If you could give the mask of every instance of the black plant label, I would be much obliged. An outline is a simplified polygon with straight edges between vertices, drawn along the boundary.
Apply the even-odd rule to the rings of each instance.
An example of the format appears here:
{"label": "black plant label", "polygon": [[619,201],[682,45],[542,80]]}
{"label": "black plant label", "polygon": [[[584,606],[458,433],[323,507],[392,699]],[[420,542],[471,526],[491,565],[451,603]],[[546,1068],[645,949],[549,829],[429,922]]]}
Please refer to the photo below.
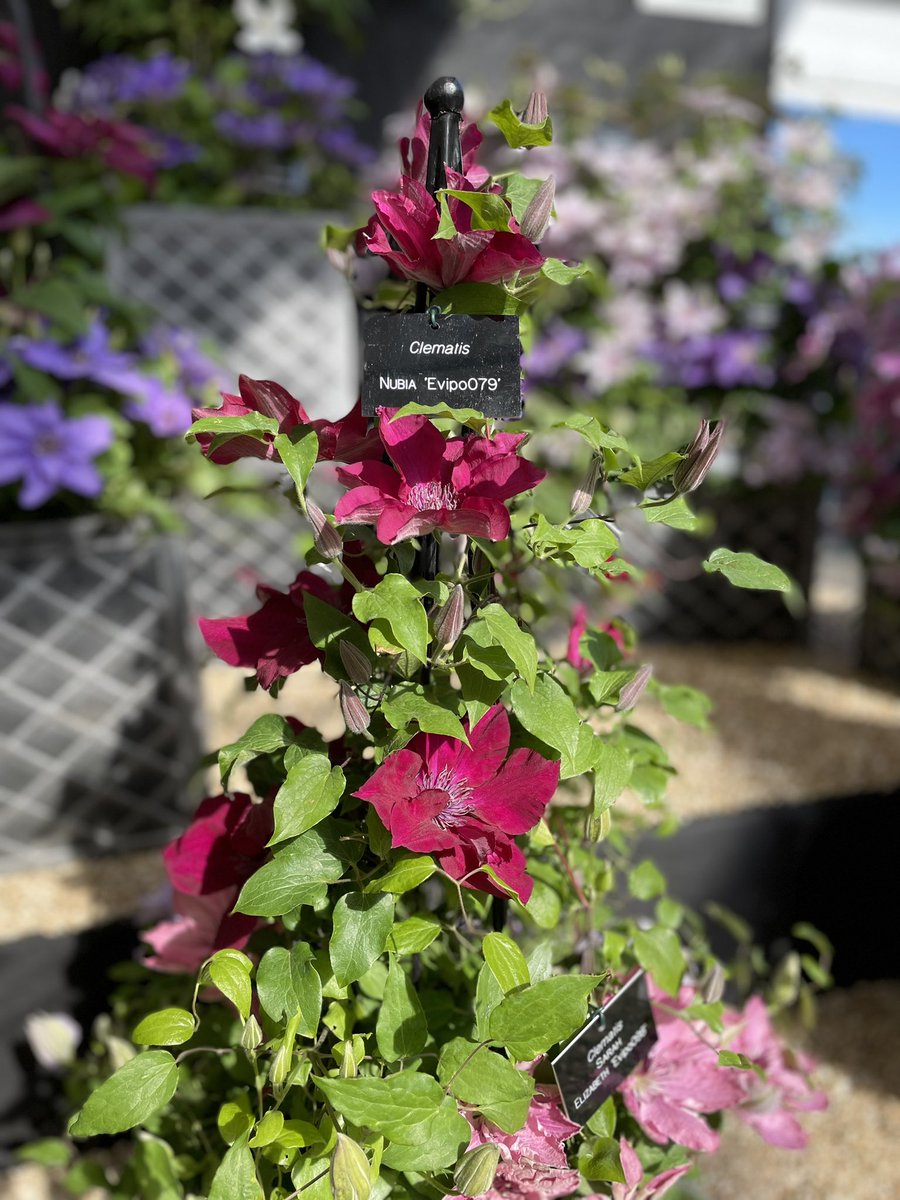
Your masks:
{"label": "black plant label", "polygon": [[657,1032],[648,996],[644,972],[639,970],[605,1006],[596,1012],[550,1062],[568,1115],[572,1121],[583,1125],[590,1117],[644,1059],[657,1039]]}
{"label": "black plant label", "polygon": [[398,408],[410,403],[473,409],[493,418],[516,419],[522,416],[519,318],[459,315],[441,316],[433,323],[428,313],[411,314],[377,314],[366,319],[363,328],[363,355],[362,412],[371,417],[379,406]]}

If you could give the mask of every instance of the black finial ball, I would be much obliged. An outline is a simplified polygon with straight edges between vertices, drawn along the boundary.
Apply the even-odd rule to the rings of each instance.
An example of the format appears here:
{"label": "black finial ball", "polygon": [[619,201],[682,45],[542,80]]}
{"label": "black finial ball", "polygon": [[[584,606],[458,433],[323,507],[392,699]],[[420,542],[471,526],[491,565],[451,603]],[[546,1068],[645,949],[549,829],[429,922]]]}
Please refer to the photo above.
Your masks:
{"label": "black finial ball", "polygon": [[435,80],[429,87],[424,95],[424,104],[432,118],[443,112],[461,113],[464,103],[464,92],[459,80],[451,76],[444,76]]}

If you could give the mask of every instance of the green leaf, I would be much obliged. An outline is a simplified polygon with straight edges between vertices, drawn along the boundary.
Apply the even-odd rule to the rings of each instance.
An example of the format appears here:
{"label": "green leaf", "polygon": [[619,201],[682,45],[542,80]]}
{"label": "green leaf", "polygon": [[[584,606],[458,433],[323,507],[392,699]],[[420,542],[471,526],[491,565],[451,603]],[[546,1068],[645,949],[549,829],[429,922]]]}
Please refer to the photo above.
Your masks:
{"label": "green leaf", "polygon": [[143,1200],[182,1200],[184,1191],[178,1176],[178,1163],[173,1150],[167,1143],[157,1138],[144,1134],[139,1138],[130,1158],[130,1165],[134,1174],[135,1194],[139,1194]]}
{"label": "green leaf", "polygon": [[511,706],[517,718],[530,733],[561,754],[561,767],[560,778],[564,779],[579,775],[591,767],[596,751],[597,740],[590,727],[583,725],[572,701],[559,684],[547,674],[540,674],[537,679],[533,695],[522,680],[515,681],[509,693]]}
{"label": "green leaf", "polygon": [[609,565],[608,561],[618,547],[618,541],[606,522],[596,518],[588,519],[570,527],[553,525],[539,514],[534,528],[525,531],[524,540],[536,557],[555,561],[561,565],[575,563],[602,577],[606,575]]}
{"label": "green leaf", "polygon": [[526,905],[522,907],[522,911],[541,928],[549,930],[556,929],[559,923],[562,908],[561,899],[558,892],[542,880],[535,878],[532,894]]}
{"label": "green leaf", "polygon": [[236,911],[251,915],[271,917],[282,916],[303,905],[316,903],[327,895],[327,885],[339,879],[343,872],[343,864],[327,847],[319,829],[312,829],[273,855],[272,860],[257,871],[244,885],[235,906]]}
{"label": "green leaf", "polygon": [[637,458],[634,466],[619,475],[618,481],[642,491],[672,474],[678,463],[682,460],[683,456],[676,452],[668,452],[646,463]]}
{"label": "green leaf", "polygon": [[418,1054],[424,1049],[427,1039],[427,1026],[424,1012],[410,978],[394,956],[390,956],[382,1003],[379,1009],[376,1026],[376,1041],[379,1053],[389,1064]]}
{"label": "green leaf", "polygon": [[437,865],[429,855],[406,854],[399,857],[386,874],[370,880],[364,889],[366,893],[383,892],[402,894],[418,886],[430,877],[437,869]]}
{"label": "green leaf", "polygon": [[389,894],[367,895],[351,892],[341,897],[335,906],[333,917],[333,931],[330,944],[330,957],[336,980],[340,986],[345,986],[364,975],[375,960],[384,952],[393,921],[394,900]]}
{"label": "green leaf", "polygon": [[288,948],[276,945],[265,952],[257,970],[257,990],[263,1010],[275,1021],[287,1020],[300,1012],[298,1032],[305,1037],[315,1037],[318,1031],[322,1000],[322,984],[318,973],[311,961],[311,949],[301,941]]}
{"label": "green leaf", "polygon": [[615,1131],[617,1116],[614,1097],[610,1095],[600,1107],[591,1116],[586,1123],[586,1128],[599,1137],[611,1138]]}
{"label": "green leaf", "polygon": [[334,678],[349,679],[340,654],[339,643],[347,640],[368,659],[371,665],[372,657],[371,650],[364,628],[356,620],[308,592],[303,592],[303,604],[309,637],[313,644],[325,653],[324,670]]}
{"label": "green leaf", "polygon": [[481,947],[485,960],[505,994],[530,983],[530,975],[524,955],[518,946],[509,936],[499,932],[492,932],[485,937]]}
{"label": "green leaf", "polygon": [[284,1115],[281,1111],[273,1109],[266,1112],[259,1122],[255,1133],[248,1143],[250,1147],[254,1148],[267,1146],[277,1140],[283,1129],[285,1121]]}
{"label": "green leaf", "polygon": [[504,197],[509,204],[517,221],[521,221],[529,205],[546,180],[529,178],[515,172],[502,179]]}
{"label": "green leaf", "polygon": [[139,1045],[179,1045],[189,1040],[195,1032],[195,1019],[191,1013],[181,1008],[171,1007],[149,1014],[138,1023],[132,1034],[132,1040]]}
{"label": "green leaf", "polygon": [[476,984],[475,1005],[475,1036],[482,1041],[491,1041],[490,1026],[490,1019],[494,1010],[505,996],[491,969],[485,964],[479,971]]}
{"label": "green leaf", "polygon": [[685,969],[684,955],[680,940],[674,931],[667,928],[656,927],[648,930],[635,930],[634,935],[635,954],[641,966],[647,970],[661,989],[671,996],[677,995]]}
{"label": "green leaf", "polygon": [[594,778],[592,819],[596,820],[613,805],[629,782],[633,769],[633,759],[627,748],[619,742],[605,741],[598,739],[594,748]]}
{"label": "green leaf", "polygon": [[186,440],[190,442],[195,441],[198,434],[205,433],[212,433],[226,440],[237,435],[251,436],[264,441],[267,434],[277,434],[279,428],[277,419],[261,413],[253,412],[245,415],[235,416],[220,416],[212,415],[195,420],[185,435]]}
{"label": "green leaf", "polygon": [[665,892],[666,879],[651,860],[644,860],[628,873],[628,886],[631,894],[640,900],[647,901]]}
{"label": "green leaf", "polygon": [[498,128],[511,148],[515,149],[533,147],[543,147],[551,144],[553,135],[552,118],[548,115],[541,125],[525,124],[513,109],[509,99],[505,99],[501,104],[489,111],[488,117]]}
{"label": "green leaf", "polygon": [[[403,1139],[395,1138],[385,1147],[382,1160],[384,1165],[396,1170],[430,1172],[442,1170],[453,1165],[466,1147],[471,1136],[471,1128],[459,1111],[454,1100],[445,1095],[438,1111],[424,1124],[415,1126]],[[395,1194],[396,1189],[392,1189],[391,1195]]]}
{"label": "green leaf", "polygon": [[219,1132],[226,1144],[231,1145],[250,1132],[255,1122],[248,1095],[242,1091],[237,1097],[237,1101],[227,1101],[220,1107],[217,1117],[217,1125]]}
{"label": "green leaf", "polygon": [[46,166],[46,161],[43,157],[5,154],[0,161],[0,203],[4,203],[26,192],[33,192]]}
{"label": "green leaf", "polygon": [[426,698],[424,688],[421,684],[405,683],[393,688],[380,707],[387,722],[395,729],[406,729],[410,723],[416,722],[421,732],[440,734],[468,743],[465,730],[458,716],[450,710]]}
{"label": "green leaf", "polygon": [[794,586],[788,575],[780,568],[759,558],[750,552],[735,552],[722,547],[713,551],[709,558],[703,562],[703,569],[709,573],[721,573],[735,586],[748,589],[790,592]]}
{"label": "green leaf", "polygon": [[437,1080],[431,1076],[412,1071],[402,1071],[384,1078],[360,1077],[349,1079],[330,1079],[313,1077],[313,1082],[325,1095],[334,1108],[351,1123],[383,1134],[389,1139],[407,1143],[414,1142],[424,1125],[437,1114],[445,1097]]}
{"label": "green leaf", "polygon": [[318,450],[318,437],[314,430],[302,425],[292,429],[290,433],[277,433],[274,439],[274,446],[295,484],[300,495],[304,495],[310,473],[317,460]]}
{"label": "green leaf", "polygon": [[245,765],[261,754],[272,752],[290,744],[295,740],[295,734],[284,717],[274,714],[266,714],[255,721],[238,740],[220,749],[218,753],[218,762],[222,785],[226,786],[232,771]]}
{"label": "green leaf", "polygon": [[257,1177],[254,1159],[247,1142],[247,1135],[243,1135],[226,1152],[211,1182],[208,1200],[264,1200],[264,1193]]}
{"label": "green leaf", "polygon": [[205,968],[211,981],[227,999],[231,1001],[244,1021],[249,1017],[252,996],[252,989],[250,979],[254,964],[247,955],[236,949],[227,948],[216,952]]}
{"label": "green leaf", "polygon": [[640,507],[647,522],[664,524],[673,528],[686,531],[693,531],[702,526],[703,522],[697,515],[692,512],[683,496],[679,495],[662,504],[651,502],[643,502]]}
{"label": "green leaf", "polygon": [[[497,193],[449,189],[439,189],[435,197],[440,204],[442,217],[441,222],[436,238],[447,238],[455,236],[457,232],[452,220],[446,198],[451,196],[471,209],[471,230],[483,230],[510,231],[511,212],[503,197]],[[446,232],[445,213],[451,233]]]}
{"label": "green leaf", "polygon": [[123,1132],[144,1122],[170,1101],[177,1087],[178,1071],[174,1058],[167,1050],[154,1050],[141,1053],[130,1059],[92,1093],[69,1125],[69,1133],[76,1138]]}
{"label": "green leaf", "polygon": [[388,938],[387,949],[396,954],[404,955],[421,953],[440,935],[441,929],[440,919],[430,913],[416,914],[394,925]]}
{"label": "green leaf", "polygon": [[537,648],[533,636],[521,628],[511,614],[499,604],[492,603],[479,610],[478,616],[466,630],[467,639],[483,646],[496,646],[501,648],[516,668],[530,690],[534,690],[537,673]]}
{"label": "green leaf", "polygon": [[268,844],[273,845],[304,833],[316,825],[333,811],[344,793],[345,777],[341,767],[333,767],[325,754],[312,753],[306,755],[291,767],[274,800],[274,833]]}
{"label": "green leaf", "polygon": [[530,1060],[572,1035],[585,1020],[588,995],[601,982],[602,976],[556,976],[508,995],[492,1011],[489,1024],[491,1038],[505,1046],[516,1060]]}
{"label": "green leaf", "polygon": [[707,694],[695,688],[684,685],[670,685],[657,684],[651,685],[656,692],[666,712],[674,718],[703,730],[707,729],[709,725],[708,717],[712,709],[712,701]]}
{"label": "green leaf", "polygon": [[355,594],[353,601],[353,612],[359,620],[370,626],[369,639],[374,649],[385,648],[392,652],[407,651],[420,661],[425,662],[430,637],[426,612],[420,594],[409,580],[403,576],[391,573],[385,576],[375,588]]}
{"label": "green leaf", "polygon": [[525,1122],[535,1086],[533,1077],[518,1069],[509,1060],[485,1047],[477,1049],[478,1044],[462,1038],[456,1038],[443,1046],[438,1065],[438,1077],[442,1085],[464,1104],[476,1107],[485,1118],[507,1133],[516,1132]]}
{"label": "green leaf", "polygon": [[[504,315],[517,316],[524,312],[527,307],[526,302],[512,295],[501,286],[483,283],[460,283],[452,286],[437,294],[432,302],[439,306],[445,315],[456,314],[481,315]],[[481,414],[482,424],[487,419]]]}
{"label": "green leaf", "polygon": [[626,439],[612,431],[595,417],[582,413],[577,412],[568,416],[564,421],[554,424],[553,428],[566,428],[574,430],[586,440],[595,452],[602,450],[619,451],[629,451],[629,445]]}
{"label": "green leaf", "polygon": [[753,1064],[751,1060],[741,1053],[725,1050],[721,1050],[718,1054],[718,1065],[726,1067],[731,1067],[739,1069],[753,1069]]}
{"label": "green leaf", "polygon": [[591,1182],[606,1181],[625,1183],[625,1178],[620,1159],[619,1143],[614,1137],[599,1137],[591,1145],[588,1154],[579,1154],[577,1161],[578,1169],[585,1178]]}
{"label": "green leaf", "polygon": [[63,1167],[67,1165],[72,1156],[74,1149],[71,1144],[60,1138],[44,1138],[16,1148],[14,1154],[17,1161],[34,1162],[46,1167]]}
{"label": "green leaf", "polygon": [[81,293],[74,283],[56,276],[14,289],[7,299],[14,305],[46,317],[66,335],[75,338],[85,333],[88,326],[88,313]]}
{"label": "green leaf", "polygon": [[590,273],[590,268],[586,264],[580,263],[570,266],[557,258],[546,258],[539,273],[552,282],[565,286]]}

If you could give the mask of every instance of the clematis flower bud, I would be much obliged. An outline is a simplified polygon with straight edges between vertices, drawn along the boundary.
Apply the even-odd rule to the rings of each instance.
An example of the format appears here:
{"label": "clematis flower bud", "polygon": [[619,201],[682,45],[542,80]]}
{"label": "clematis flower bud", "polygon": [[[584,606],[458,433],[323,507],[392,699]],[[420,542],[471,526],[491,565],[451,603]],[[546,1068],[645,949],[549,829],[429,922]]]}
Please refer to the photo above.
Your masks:
{"label": "clematis flower bud", "polygon": [[331,1190],[335,1200],[367,1200],[371,1192],[371,1181],[369,1161],[363,1149],[354,1141],[343,1133],[338,1133],[335,1147],[332,1153],[329,1170]]}
{"label": "clematis flower bud", "polygon": [[548,227],[555,197],[555,178],[551,175],[540,186],[525,209],[520,224],[520,233],[534,243],[538,243],[544,235]]}
{"label": "clematis flower bud", "polygon": [[726,426],[724,421],[718,421],[712,429],[707,419],[701,419],[699,430],[685,452],[685,456],[675,469],[673,476],[673,483],[677,493],[686,494],[696,489],[704,480],[718,452]]}
{"label": "clematis flower bud", "polygon": [[525,110],[521,113],[521,119],[524,124],[540,126],[544,124],[548,116],[548,102],[546,94],[543,90],[537,89],[530,94]]}
{"label": "clematis flower bud", "polygon": [[326,559],[334,559],[341,554],[343,547],[343,541],[337,529],[327,519],[323,511],[314,501],[306,499],[307,516],[313,531],[316,550]]}
{"label": "clematis flower bud", "polygon": [[293,1055],[293,1044],[285,1041],[278,1049],[272,1062],[269,1073],[269,1080],[273,1087],[278,1088],[282,1087],[286,1080],[291,1066]]}
{"label": "clematis flower bud", "polygon": [[500,1147],[493,1143],[486,1143],[467,1151],[458,1162],[454,1172],[454,1184],[459,1194],[468,1197],[477,1197],[490,1190],[493,1184],[500,1156]]}
{"label": "clematis flower bud", "polygon": [[435,617],[433,628],[435,645],[439,649],[453,645],[461,633],[464,617],[464,590],[461,584],[456,584],[452,590],[447,601],[438,611]]}
{"label": "clematis flower bud", "polygon": [[725,973],[721,963],[715,962],[703,984],[703,998],[706,1003],[716,1003],[722,999],[725,983]]}
{"label": "clematis flower bud", "polygon": [[255,1017],[251,1014],[245,1023],[242,1032],[240,1042],[242,1048],[246,1053],[252,1057],[262,1041],[262,1032],[258,1022]]}
{"label": "clematis flower bud", "polygon": [[372,667],[369,658],[349,641],[342,639],[339,643],[339,652],[342,663],[353,684],[359,686],[366,684],[372,676]]}
{"label": "clematis flower bud", "polygon": [[585,477],[573,494],[570,507],[570,516],[577,517],[589,511],[593,501],[593,496],[603,471],[603,458],[597,454],[592,459]]}
{"label": "clematis flower bud", "polygon": [[25,1018],[24,1025],[26,1039],[37,1062],[47,1071],[62,1072],[73,1062],[82,1038],[82,1028],[71,1015],[61,1012],[42,1012],[31,1013]]}
{"label": "clematis flower bud", "polygon": [[370,725],[370,715],[352,688],[341,680],[340,687],[340,704],[342,715],[349,732],[356,734],[362,734]]}
{"label": "clematis flower bud", "polygon": [[630,681],[623,686],[619,694],[619,698],[614,711],[623,712],[633,708],[645,690],[653,673],[652,665],[646,664],[641,667]]}

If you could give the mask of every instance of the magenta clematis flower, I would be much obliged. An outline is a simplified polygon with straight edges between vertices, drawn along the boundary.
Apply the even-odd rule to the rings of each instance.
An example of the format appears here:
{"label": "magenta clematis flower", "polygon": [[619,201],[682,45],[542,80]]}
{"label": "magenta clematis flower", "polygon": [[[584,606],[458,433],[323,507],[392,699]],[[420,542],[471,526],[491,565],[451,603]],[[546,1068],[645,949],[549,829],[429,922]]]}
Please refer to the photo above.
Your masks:
{"label": "magenta clematis flower", "polygon": [[[580,1131],[580,1127],[567,1119],[560,1106],[558,1089],[550,1086],[541,1086],[535,1090],[525,1125],[514,1134],[506,1134],[485,1120],[471,1121],[473,1131],[468,1150],[487,1144],[498,1146],[500,1158],[491,1188],[479,1196],[478,1200],[545,1200],[573,1195],[580,1183],[580,1173],[570,1168],[563,1143]],[[446,1200],[464,1200],[460,1195],[453,1195]]]}
{"label": "magenta clematis flower", "polygon": [[626,1183],[612,1182],[612,1200],[653,1200],[664,1195],[680,1178],[692,1169],[692,1163],[687,1163],[668,1169],[642,1185],[644,1170],[638,1156],[626,1138],[620,1139],[620,1159]]}
{"label": "magenta clematis flower", "polygon": [[267,844],[273,830],[273,802],[254,803],[248,795],[237,792],[232,798],[222,795],[203,799],[185,833],[166,846],[163,857],[173,892],[173,915],[141,935],[156,953],[147,960],[147,965],[162,972],[183,973],[196,971],[205,959],[220,948],[242,948],[261,923],[259,918],[231,913],[243,883],[263,864],[268,854]]}
{"label": "magenta clematis flower", "polygon": [[41,224],[52,219],[52,215],[46,207],[29,198],[20,198],[0,206],[0,233],[9,232],[13,230]]}
{"label": "magenta clematis flower", "polygon": [[390,755],[355,795],[372,803],[391,836],[392,846],[432,854],[445,872],[468,887],[499,896],[509,894],[478,868],[488,864],[504,886],[526,904],[533,888],[522,853],[512,838],[529,831],[542,817],[559,781],[559,762],[547,760],[533,750],[518,748],[509,755],[510,721],[503,707],[495,704],[469,732],[470,746],[452,737],[418,734],[405,748]]}
{"label": "magenta clematis flower", "polygon": [[106,167],[136,177],[149,186],[153,183],[158,163],[148,152],[149,136],[143,129],[123,121],[86,117],[48,107],[40,116],[16,105],[8,105],[4,110],[7,116],[14,120],[33,141],[49,154],[56,157],[75,158],[96,154]]}
{"label": "magenta clematis flower", "polygon": [[[449,209],[457,234],[450,238],[436,238],[440,222],[440,211],[437,202],[417,179],[405,176],[401,179],[399,192],[374,191],[372,197],[376,212],[357,240],[358,253],[369,251],[384,258],[402,278],[424,283],[437,291],[462,282],[500,283],[517,275],[531,274],[541,269],[544,258],[531,241],[522,235],[512,213],[506,230],[472,230],[472,210],[455,197],[448,197]],[[456,190],[476,191],[465,177],[447,167],[447,186]]]}
{"label": "magenta clematis flower", "polygon": [[[193,414],[195,420],[211,417],[243,416],[257,412],[277,419],[280,433],[289,433],[299,425],[311,426],[319,438],[318,461],[357,462],[382,453],[377,431],[369,428],[367,418],[363,416],[359,400],[349,414],[337,421],[312,420],[301,403],[280,385],[272,381],[251,379],[243,374],[239,378],[240,397],[223,392],[223,405],[217,409],[195,408]],[[263,440],[248,436],[233,437],[210,453],[214,433],[197,435],[197,440],[204,454],[213,462],[222,465],[247,457],[275,460],[279,458],[270,434]]]}
{"label": "magenta clematis flower", "polygon": [[629,1111],[652,1140],[663,1144],[671,1140],[693,1150],[712,1151],[718,1147],[719,1136],[700,1115],[732,1107],[741,1101],[742,1085],[735,1071],[718,1066],[718,1049],[709,1042],[709,1031],[703,1023],[689,1021],[672,1010],[687,1008],[695,997],[693,989],[684,986],[674,1001],[650,982],[649,989],[658,1031],[658,1040],[645,1061],[621,1086],[620,1092]]}
{"label": "magenta clematis flower", "polygon": [[772,1026],[764,1001],[758,996],[751,996],[741,1013],[726,1013],[725,1024],[734,1030],[734,1036],[723,1039],[728,1048],[745,1056],[765,1071],[765,1078],[760,1078],[753,1070],[734,1071],[742,1090],[742,1097],[734,1113],[770,1144],[789,1149],[803,1149],[809,1137],[793,1114],[798,1111],[815,1111],[828,1108],[827,1095],[811,1086],[808,1075],[816,1064],[808,1056],[789,1052]]}
{"label": "magenta clematis flower", "polygon": [[375,524],[378,539],[386,545],[441,529],[454,534],[468,534],[499,542],[509,535],[510,521],[504,501],[537,485],[546,473],[517,454],[526,435],[499,433],[492,438],[445,438],[424,414],[390,420],[393,410],[381,409],[379,427],[381,440],[397,469],[375,458],[337,471],[340,481],[352,489],[339,501],[334,514],[340,524]]}

